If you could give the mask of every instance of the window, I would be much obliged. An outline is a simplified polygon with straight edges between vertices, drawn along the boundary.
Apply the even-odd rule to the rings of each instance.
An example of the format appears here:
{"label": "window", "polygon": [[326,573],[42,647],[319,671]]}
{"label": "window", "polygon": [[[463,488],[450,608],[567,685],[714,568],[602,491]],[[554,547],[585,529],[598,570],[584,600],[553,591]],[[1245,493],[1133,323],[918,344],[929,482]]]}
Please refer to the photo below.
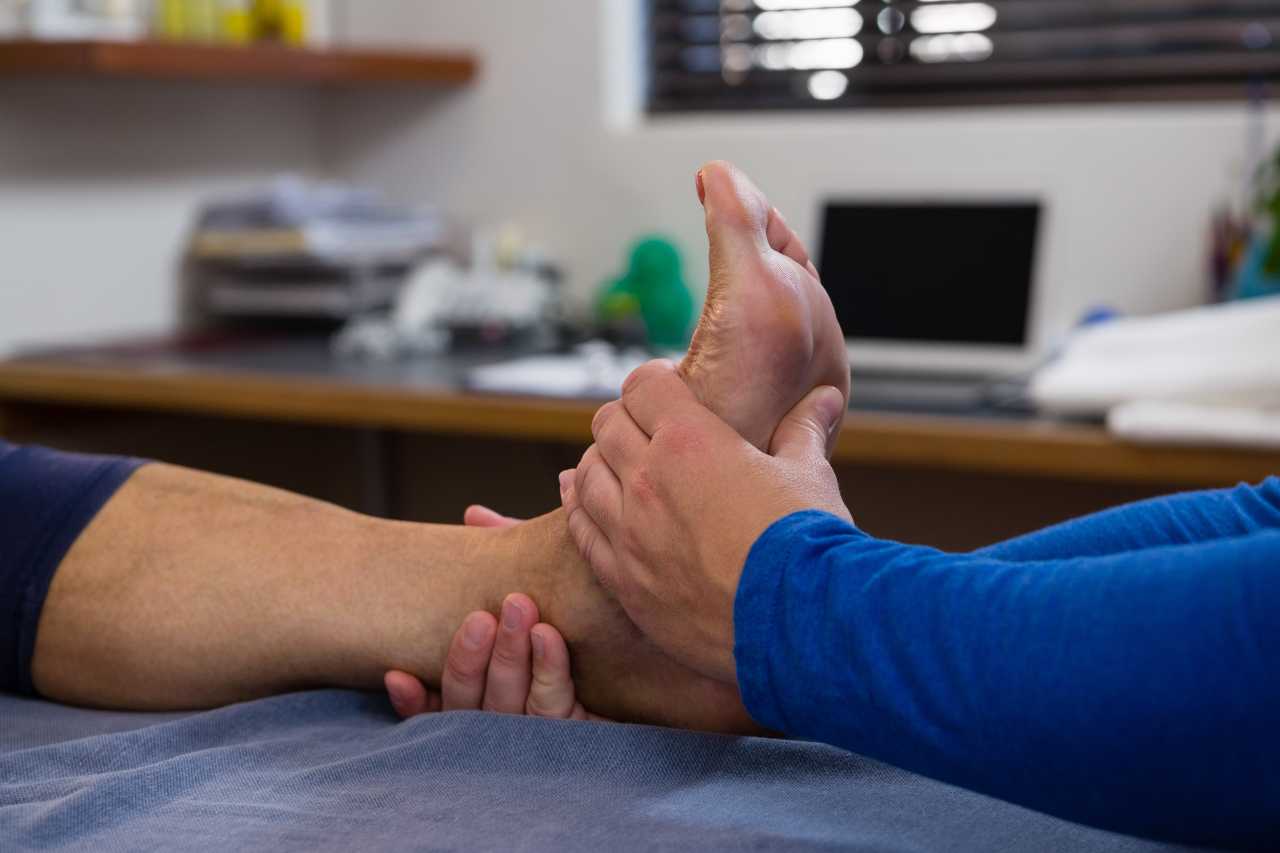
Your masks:
{"label": "window", "polygon": [[1280,0],[651,0],[651,111],[773,108],[1244,97],[1250,83],[1280,78]]}

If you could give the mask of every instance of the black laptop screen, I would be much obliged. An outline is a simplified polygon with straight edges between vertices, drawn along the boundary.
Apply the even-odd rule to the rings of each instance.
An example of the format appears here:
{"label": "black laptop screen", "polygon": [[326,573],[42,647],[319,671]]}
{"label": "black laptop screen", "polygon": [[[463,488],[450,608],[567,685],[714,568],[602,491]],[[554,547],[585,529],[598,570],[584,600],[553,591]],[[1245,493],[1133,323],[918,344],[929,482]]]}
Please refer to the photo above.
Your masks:
{"label": "black laptop screen", "polygon": [[1040,206],[1033,203],[971,204],[854,203],[829,203],[825,209],[819,268],[845,334],[851,339],[1009,346],[1026,345]]}

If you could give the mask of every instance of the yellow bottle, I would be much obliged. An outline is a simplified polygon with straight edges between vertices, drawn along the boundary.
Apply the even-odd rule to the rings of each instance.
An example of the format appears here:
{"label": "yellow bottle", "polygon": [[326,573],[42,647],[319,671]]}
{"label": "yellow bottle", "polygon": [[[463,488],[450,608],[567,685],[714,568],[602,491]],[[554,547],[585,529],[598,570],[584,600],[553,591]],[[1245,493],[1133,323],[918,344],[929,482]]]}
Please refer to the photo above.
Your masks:
{"label": "yellow bottle", "polygon": [[166,39],[179,40],[187,37],[187,5],[186,0],[158,0],[154,12],[154,29],[157,36]]}
{"label": "yellow bottle", "polygon": [[307,12],[305,0],[252,0],[252,11],[255,39],[278,41],[286,44],[299,45],[305,43],[307,32]]}
{"label": "yellow bottle", "polygon": [[188,0],[186,15],[186,37],[193,40],[210,41],[218,39],[220,29],[218,18],[217,0]]}
{"label": "yellow bottle", "polygon": [[302,45],[306,42],[308,29],[307,22],[307,9],[305,0],[286,0],[283,4],[281,27],[282,40],[287,44],[294,45]]}
{"label": "yellow bottle", "polygon": [[235,44],[246,44],[253,40],[254,34],[253,18],[251,8],[251,0],[219,0],[219,31],[221,40]]}

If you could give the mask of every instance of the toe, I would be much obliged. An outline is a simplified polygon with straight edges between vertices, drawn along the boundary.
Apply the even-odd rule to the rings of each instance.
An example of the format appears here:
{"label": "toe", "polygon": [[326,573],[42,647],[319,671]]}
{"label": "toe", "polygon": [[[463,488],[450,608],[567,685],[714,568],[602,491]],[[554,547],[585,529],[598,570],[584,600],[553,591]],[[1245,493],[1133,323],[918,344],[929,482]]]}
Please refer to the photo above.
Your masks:
{"label": "toe", "polygon": [[774,250],[790,258],[816,278],[817,273],[806,247],[776,207],[771,207],[768,214],[767,237],[770,247]]}
{"label": "toe", "polygon": [[769,206],[763,194],[745,174],[731,164],[723,161],[713,161],[703,166],[700,174],[700,185],[706,216],[706,226],[713,248],[719,243],[759,245],[766,240]]}

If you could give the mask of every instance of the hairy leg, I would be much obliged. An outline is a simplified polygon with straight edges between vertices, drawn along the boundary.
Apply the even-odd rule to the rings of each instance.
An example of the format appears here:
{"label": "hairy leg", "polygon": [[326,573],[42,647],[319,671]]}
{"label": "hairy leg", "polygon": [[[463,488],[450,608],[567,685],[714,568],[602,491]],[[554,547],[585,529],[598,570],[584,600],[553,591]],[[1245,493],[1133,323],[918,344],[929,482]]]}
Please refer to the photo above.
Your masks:
{"label": "hairy leg", "polygon": [[750,725],[732,690],[676,666],[648,644],[594,580],[569,541],[561,511],[508,529],[408,524],[365,517],[322,502],[238,480],[155,463],[137,471],[74,544],[54,578],[39,625],[33,669],[36,688],[47,698],[94,707],[160,710],[211,707],[302,688],[333,686],[377,689],[387,669],[401,669],[438,685],[450,638],[467,613],[479,609],[496,611],[503,597],[516,589],[529,593],[574,649],[584,703],[621,718],[725,730],[742,730]]}

